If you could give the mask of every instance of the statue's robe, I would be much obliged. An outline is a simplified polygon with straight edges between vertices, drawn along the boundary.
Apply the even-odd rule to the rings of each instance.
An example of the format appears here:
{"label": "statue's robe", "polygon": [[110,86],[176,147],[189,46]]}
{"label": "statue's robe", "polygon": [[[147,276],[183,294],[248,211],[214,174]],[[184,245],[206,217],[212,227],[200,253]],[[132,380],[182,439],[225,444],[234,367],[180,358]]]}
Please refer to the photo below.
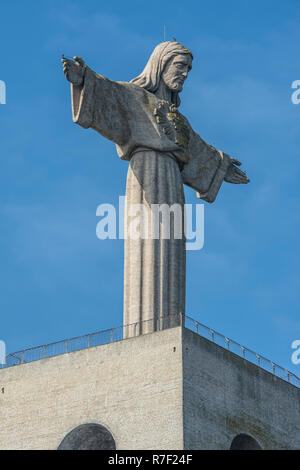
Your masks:
{"label": "statue's robe", "polygon": [[[131,83],[111,81],[95,73],[87,66],[83,86],[71,85],[73,118],[74,122],[85,128],[92,128],[115,143],[119,157],[130,162],[127,179],[126,196],[125,233],[130,223],[130,208],[132,204],[142,204],[148,207],[152,204],[179,204],[182,209],[182,224],[184,215],[184,196],[183,183],[195,189],[199,197],[209,202],[214,201],[230,164],[230,157],[204,142],[174,105]],[[129,236],[125,240],[124,315],[124,325],[138,324],[125,330],[125,336],[144,333],[176,325],[185,310],[185,236],[177,239],[172,232],[172,225],[170,239],[165,239],[160,231],[158,239],[154,237],[133,239]]]}

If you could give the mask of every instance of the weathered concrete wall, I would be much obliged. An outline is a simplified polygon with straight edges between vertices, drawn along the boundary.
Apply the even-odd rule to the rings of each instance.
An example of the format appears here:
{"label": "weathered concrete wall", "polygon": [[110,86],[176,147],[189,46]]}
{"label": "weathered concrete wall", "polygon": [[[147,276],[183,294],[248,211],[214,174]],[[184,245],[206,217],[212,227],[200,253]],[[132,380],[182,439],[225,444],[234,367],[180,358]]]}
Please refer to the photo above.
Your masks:
{"label": "weathered concrete wall", "polygon": [[67,434],[78,426],[88,423],[101,424],[110,431],[118,449],[229,449],[235,436],[245,433],[253,437],[263,449],[279,449],[300,448],[300,390],[188,330],[178,327],[118,342],[6,369],[0,371],[0,449],[56,449]]}
{"label": "weathered concrete wall", "polygon": [[86,423],[98,423],[104,426],[112,433],[118,449],[181,449],[183,445],[181,328],[179,327],[98,347],[6,369],[0,371],[0,391],[4,386],[4,394],[0,393],[0,449],[56,449],[67,433],[77,426]]}
{"label": "weathered concrete wall", "polygon": [[241,433],[247,434],[255,438],[263,449],[291,449],[300,448],[300,389],[293,386],[222,348],[188,330],[183,329],[183,389],[184,435],[185,449],[229,449],[232,441],[235,436]]}

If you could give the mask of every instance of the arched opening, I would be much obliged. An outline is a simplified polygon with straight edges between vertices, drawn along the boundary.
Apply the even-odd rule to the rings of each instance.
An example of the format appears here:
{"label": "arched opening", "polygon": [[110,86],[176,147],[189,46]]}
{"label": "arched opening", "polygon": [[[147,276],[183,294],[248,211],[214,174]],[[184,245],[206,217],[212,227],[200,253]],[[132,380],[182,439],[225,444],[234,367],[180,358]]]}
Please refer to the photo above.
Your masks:
{"label": "arched opening", "polygon": [[262,448],[254,438],[246,434],[238,434],[233,440],[231,444],[230,450],[262,450]]}
{"label": "arched opening", "polygon": [[114,439],[111,433],[104,427],[98,424],[84,424],[75,428],[65,436],[58,448],[58,450],[116,450],[116,447]]}

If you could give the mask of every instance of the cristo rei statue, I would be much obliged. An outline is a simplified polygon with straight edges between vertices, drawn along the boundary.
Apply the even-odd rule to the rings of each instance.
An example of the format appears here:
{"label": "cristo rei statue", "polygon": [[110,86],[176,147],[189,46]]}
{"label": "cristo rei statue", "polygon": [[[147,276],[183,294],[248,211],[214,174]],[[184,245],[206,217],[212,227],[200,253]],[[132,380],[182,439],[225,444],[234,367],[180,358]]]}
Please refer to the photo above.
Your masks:
{"label": "cristo rei statue", "polygon": [[[193,56],[190,50],[176,41],[167,41],[157,45],[142,73],[128,83],[112,81],[96,73],[87,66],[81,58],[75,56],[73,60],[62,58],[64,73],[71,86],[73,121],[85,128],[91,128],[116,144],[117,153],[121,159],[129,161],[126,191],[125,232],[130,219],[130,208],[134,203],[148,206],[166,204],[170,207],[176,205],[182,207],[182,218],[184,219],[184,184],[196,190],[198,197],[208,202],[214,202],[223,181],[235,184],[247,184],[249,180],[244,172],[237,167],[242,163],[209,145],[193,130],[188,121],[178,110],[180,103],[179,94],[192,66]],[[165,238],[159,227],[159,237],[125,237],[124,290],[124,316],[125,336],[141,334],[177,325],[185,311],[186,263],[185,236],[177,237],[172,234]]]}

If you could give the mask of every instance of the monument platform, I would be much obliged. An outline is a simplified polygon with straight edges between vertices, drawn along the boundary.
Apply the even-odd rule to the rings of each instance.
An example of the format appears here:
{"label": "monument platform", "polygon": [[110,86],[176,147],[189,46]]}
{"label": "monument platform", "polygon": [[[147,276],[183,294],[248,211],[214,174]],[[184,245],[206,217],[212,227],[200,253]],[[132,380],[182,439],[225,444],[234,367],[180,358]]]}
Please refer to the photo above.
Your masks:
{"label": "monument platform", "polygon": [[[0,431],[0,449],[101,449],[158,450],[254,448],[271,449],[300,449],[300,388],[244,358],[219,345],[216,336],[212,335],[214,342],[183,326],[172,328],[93,347],[91,340],[88,348],[5,368],[0,371],[0,417],[2,425]],[[238,343],[231,342],[229,349]]]}

